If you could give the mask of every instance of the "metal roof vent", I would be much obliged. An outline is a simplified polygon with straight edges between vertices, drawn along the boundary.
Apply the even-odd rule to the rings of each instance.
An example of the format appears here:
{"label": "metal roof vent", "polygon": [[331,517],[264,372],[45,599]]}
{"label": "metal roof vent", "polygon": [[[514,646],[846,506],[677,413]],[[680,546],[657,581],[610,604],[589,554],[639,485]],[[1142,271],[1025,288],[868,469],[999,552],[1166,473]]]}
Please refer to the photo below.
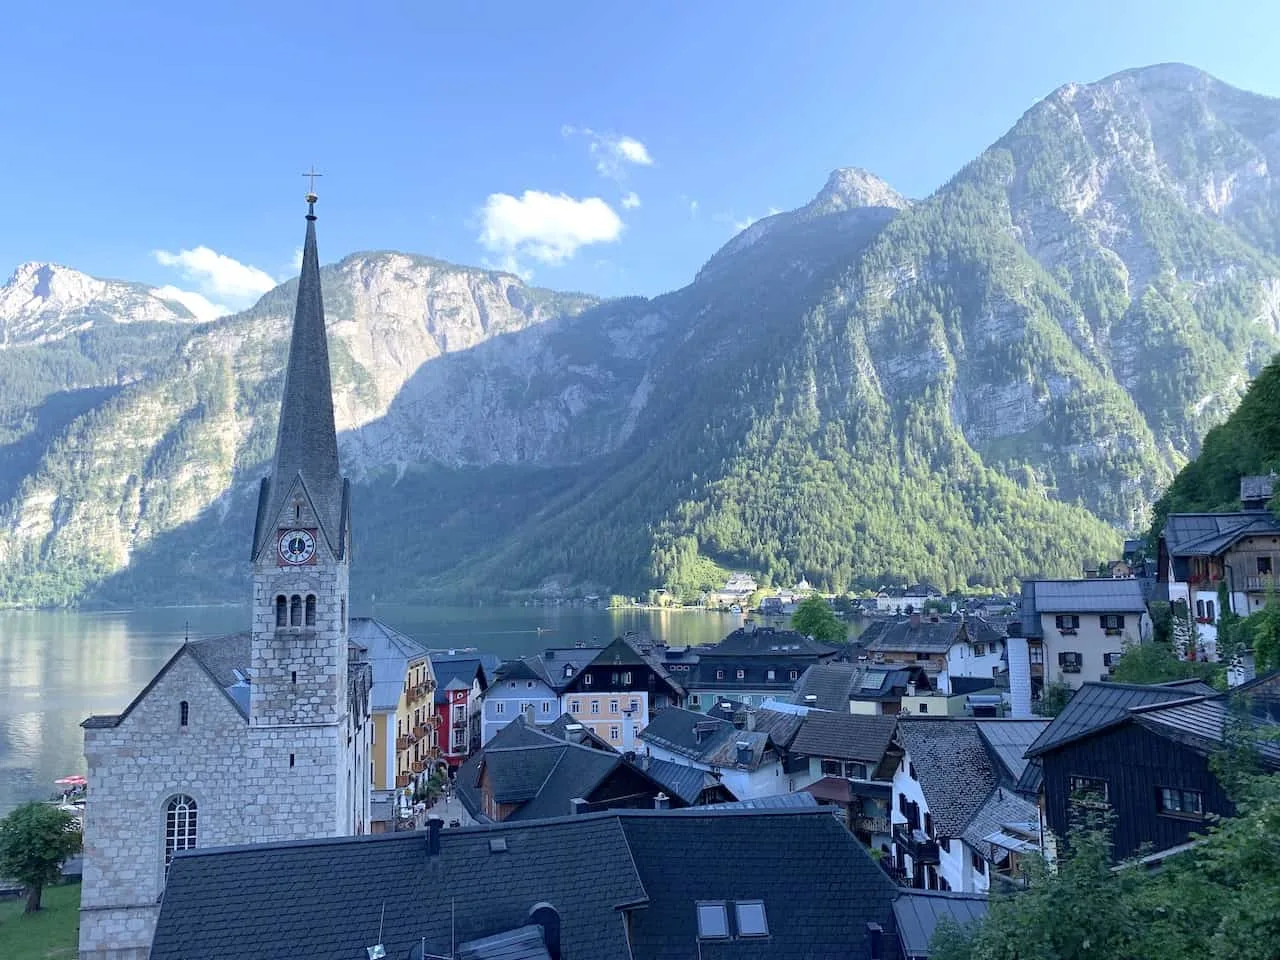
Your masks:
{"label": "metal roof vent", "polygon": [[505,837],[499,836],[489,838],[489,848],[491,853],[499,853],[508,851],[508,845]]}

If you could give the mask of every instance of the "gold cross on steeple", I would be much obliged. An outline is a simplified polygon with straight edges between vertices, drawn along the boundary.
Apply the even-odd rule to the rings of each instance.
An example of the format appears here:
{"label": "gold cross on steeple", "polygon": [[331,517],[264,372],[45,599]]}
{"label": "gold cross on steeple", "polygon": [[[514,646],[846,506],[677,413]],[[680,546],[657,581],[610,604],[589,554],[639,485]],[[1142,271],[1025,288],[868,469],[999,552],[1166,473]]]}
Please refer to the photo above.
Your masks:
{"label": "gold cross on steeple", "polygon": [[302,176],[309,178],[309,186],[306,198],[309,203],[314,203],[317,198],[314,189],[314,179],[324,175],[314,170],[314,163],[308,172],[304,172]]}

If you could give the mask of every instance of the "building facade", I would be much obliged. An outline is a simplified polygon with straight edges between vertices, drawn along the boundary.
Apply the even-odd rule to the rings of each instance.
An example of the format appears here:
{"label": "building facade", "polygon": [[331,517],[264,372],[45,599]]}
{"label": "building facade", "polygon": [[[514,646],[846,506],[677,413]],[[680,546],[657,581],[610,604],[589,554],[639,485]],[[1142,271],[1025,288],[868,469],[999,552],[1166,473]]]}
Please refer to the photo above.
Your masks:
{"label": "building facade", "polygon": [[1043,675],[1046,682],[1060,682],[1075,690],[1086,682],[1106,680],[1127,645],[1134,645],[1151,640],[1153,628],[1140,581],[1133,579],[1094,579],[1090,580],[1028,580],[1022,584],[1021,627],[1031,647],[1037,643],[1041,649]]}
{"label": "building facade", "polygon": [[90,717],[83,723],[91,802],[87,810],[79,946],[83,960],[141,960],[147,956],[170,862],[178,852],[193,847],[337,837],[365,832],[370,816],[372,671],[349,636],[350,496],[339,468],[315,233],[314,196],[309,195],[306,237],[274,460],[270,476],[262,480],[252,547],[253,600],[251,633],[185,644],[120,715]]}

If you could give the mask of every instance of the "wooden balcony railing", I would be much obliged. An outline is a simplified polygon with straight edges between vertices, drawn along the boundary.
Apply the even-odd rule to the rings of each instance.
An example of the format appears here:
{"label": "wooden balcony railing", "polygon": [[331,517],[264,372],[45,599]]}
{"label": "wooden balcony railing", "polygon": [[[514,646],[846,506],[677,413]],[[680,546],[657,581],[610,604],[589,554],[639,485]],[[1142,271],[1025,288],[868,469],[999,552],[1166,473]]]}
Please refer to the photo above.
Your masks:
{"label": "wooden balcony railing", "polygon": [[398,752],[407,750],[412,744],[412,739],[408,736],[403,735],[396,738],[396,748]]}
{"label": "wooden balcony railing", "polygon": [[426,762],[422,760],[413,761],[412,767],[413,773],[421,773],[425,771],[426,767]]}
{"label": "wooden balcony railing", "polygon": [[396,778],[396,786],[398,790],[409,786],[412,781],[412,775],[405,773],[407,774],[398,774]]}

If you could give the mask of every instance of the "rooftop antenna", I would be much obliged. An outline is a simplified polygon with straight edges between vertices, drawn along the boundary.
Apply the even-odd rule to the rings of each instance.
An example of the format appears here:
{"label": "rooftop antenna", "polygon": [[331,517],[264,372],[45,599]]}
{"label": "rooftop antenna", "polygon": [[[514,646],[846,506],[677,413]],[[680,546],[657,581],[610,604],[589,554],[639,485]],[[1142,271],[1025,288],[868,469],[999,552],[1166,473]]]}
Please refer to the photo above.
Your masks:
{"label": "rooftop antenna", "polygon": [[184,621],[184,643],[189,641],[189,620]]}
{"label": "rooftop antenna", "polygon": [[378,939],[376,944],[366,948],[368,960],[384,960],[386,953],[382,940],[383,925],[385,917],[385,899],[382,904],[379,927]]}

